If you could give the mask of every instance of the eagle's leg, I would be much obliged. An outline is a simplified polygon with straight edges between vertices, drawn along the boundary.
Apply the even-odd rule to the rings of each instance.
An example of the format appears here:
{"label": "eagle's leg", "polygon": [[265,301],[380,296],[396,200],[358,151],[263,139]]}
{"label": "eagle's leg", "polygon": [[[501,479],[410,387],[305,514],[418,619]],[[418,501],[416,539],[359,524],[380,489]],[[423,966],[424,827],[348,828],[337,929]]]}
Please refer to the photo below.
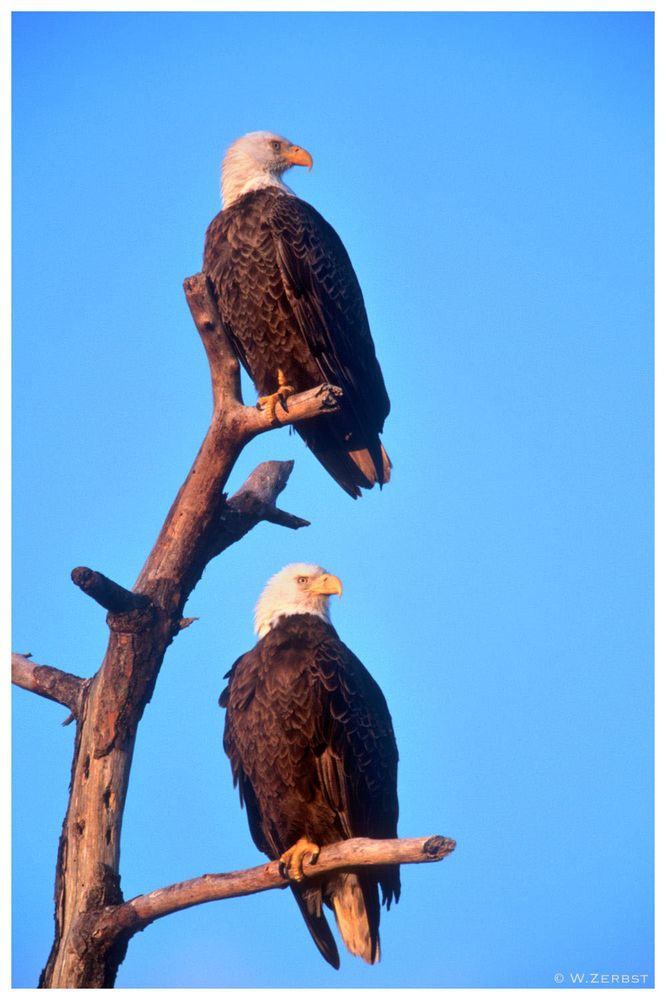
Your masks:
{"label": "eagle's leg", "polygon": [[304,877],[303,867],[307,856],[310,856],[309,864],[315,864],[319,856],[320,851],[320,847],[303,836],[290,848],[281,855],[280,860],[280,871],[287,877],[296,881],[301,881]]}
{"label": "eagle's leg", "polygon": [[259,397],[257,404],[258,408],[267,407],[271,423],[275,422],[275,413],[278,402],[280,402],[286,411],[286,398],[295,392],[294,387],[288,384],[282,369],[278,369],[277,375],[278,383],[278,388],[276,392],[266,396]]}

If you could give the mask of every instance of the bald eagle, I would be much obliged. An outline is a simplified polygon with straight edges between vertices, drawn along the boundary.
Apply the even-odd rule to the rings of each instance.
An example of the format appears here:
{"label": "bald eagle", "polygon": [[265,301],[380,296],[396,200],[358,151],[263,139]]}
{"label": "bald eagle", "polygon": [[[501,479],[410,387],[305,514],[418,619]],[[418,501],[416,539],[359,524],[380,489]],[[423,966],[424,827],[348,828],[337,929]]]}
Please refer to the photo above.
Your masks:
{"label": "bald eagle", "polygon": [[371,964],[379,961],[380,886],[387,909],[400,895],[399,866],[382,866],[304,879],[309,863],[316,861],[321,846],[352,837],[396,838],[398,817],[397,776],[398,753],[389,710],[381,690],[358,658],[342,642],[329,621],[329,595],[343,593],[339,578],[312,564],[292,564],[282,569],[268,583],[256,606],[255,628],[260,638],[255,647],[235,661],[219,703],[226,708],[224,744],[256,847],[273,860],[280,859],[308,929],[324,958],[337,969],[340,963],[337,947],[322,908],[322,902],[333,910],[340,934],[348,950]]}
{"label": "bald eagle", "polygon": [[352,498],[360,495],[360,489],[389,482],[391,464],[378,436],[391,406],[375,351],[359,282],[344,246],[336,232],[312,206],[294,196],[281,177],[294,164],[313,166],[309,152],[270,132],[252,132],[235,141],[225,155],[222,172],[223,210],[213,219],[206,233],[203,268],[212,286],[222,324],[235,351],[273,415],[278,401],[284,406],[287,396],[329,381],[344,391],[339,412],[296,423],[296,429],[328,472]]}

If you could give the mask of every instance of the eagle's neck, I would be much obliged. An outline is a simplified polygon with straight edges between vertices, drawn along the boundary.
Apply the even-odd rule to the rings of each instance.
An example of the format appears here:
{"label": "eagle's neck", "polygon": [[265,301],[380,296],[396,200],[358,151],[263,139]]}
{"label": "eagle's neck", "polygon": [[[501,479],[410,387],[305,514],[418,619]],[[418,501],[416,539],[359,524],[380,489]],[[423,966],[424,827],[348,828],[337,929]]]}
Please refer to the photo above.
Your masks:
{"label": "eagle's neck", "polygon": [[232,148],[226,155],[223,163],[221,193],[224,208],[227,208],[243,195],[252,191],[272,187],[276,187],[293,196],[291,189],[283,182],[281,173],[273,173],[246,154]]}
{"label": "eagle's neck", "polygon": [[262,606],[260,601],[255,611],[255,630],[261,640],[271,629],[275,627],[285,618],[292,615],[312,615],[323,620],[326,624],[330,624],[330,617],[327,598],[323,597],[315,603],[311,596],[307,603],[297,601],[292,604],[283,605],[278,609],[267,606]]}

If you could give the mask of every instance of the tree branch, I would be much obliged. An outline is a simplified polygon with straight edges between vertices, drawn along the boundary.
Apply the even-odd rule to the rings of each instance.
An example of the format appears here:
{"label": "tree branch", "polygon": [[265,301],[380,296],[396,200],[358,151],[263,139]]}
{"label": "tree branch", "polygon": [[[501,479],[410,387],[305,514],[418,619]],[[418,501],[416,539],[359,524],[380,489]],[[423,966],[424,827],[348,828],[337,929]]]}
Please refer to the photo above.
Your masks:
{"label": "tree branch", "polygon": [[[133,934],[159,918],[184,909],[207,902],[247,895],[284,887],[290,883],[280,874],[280,862],[274,861],[253,868],[222,874],[207,874],[135,897],[120,905],[107,907],[97,925],[99,935],[109,941],[123,933]],[[354,838],[323,847],[316,864],[308,867],[309,876],[314,877],[339,870],[377,865],[423,863],[440,861],[454,851],[457,842],[449,838],[432,836],[427,837],[378,840]]]}
{"label": "tree branch", "polygon": [[74,716],[78,715],[86,683],[84,679],[51,666],[36,664],[29,657],[16,653],[12,653],[12,683],[25,689],[68,707]]}
{"label": "tree branch", "polygon": [[253,436],[281,426],[289,425],[324,414],[335,413],[339,408],[339,402],[343,394],[343,390],[328,383],[324,383],[300,393],[287,397],[284,404],[278,403],[272,422],[266,407],[244,407],[244,421],[246,432]]}
{"label": "tree branch", "polygon": [[307,526],[311,522],[276,508],[275,500],[285,487],[294,465],[294,461],[267,461],[257,466],[237,492],[226,501],[220,513],[218,534],[214,551],[216,555],[236,542],[261,521],[266,521],[294,529]]}
{"label": "tree branch", "polygon": [[214,408],[228,407],[231,402],[235,402],[238,406],[242,406],[240,379],[240,367],[226,332],[223,327],[210,285],[206,275],[201,272],[184,280],[183,287],[190,311],[206,351],[211,373]]}
{"label": "tree branch", "polygon": [[128,590],[98,572],[85,567],[77,567],[71,571],[71,579],[80,589],[108,611],[114,614],[120,614],[144,608],[150,603],[148,598],[140,594]]}

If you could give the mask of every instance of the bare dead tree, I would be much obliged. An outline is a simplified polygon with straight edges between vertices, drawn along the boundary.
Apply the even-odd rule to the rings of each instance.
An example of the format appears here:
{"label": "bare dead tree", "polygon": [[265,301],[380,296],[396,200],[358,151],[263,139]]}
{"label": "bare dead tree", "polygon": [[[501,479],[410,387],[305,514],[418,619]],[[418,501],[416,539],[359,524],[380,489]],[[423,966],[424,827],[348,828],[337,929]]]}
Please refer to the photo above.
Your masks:
{"label": "bare dead tree", "polygon": [[[186,298],[210,362],[213,396],[213,418],[197,457],[168,514],[156,542],[131,591],[93,570],[79,566],[72,571],[72,582],[106,610],[110,638],[104,660],[93,677],[86,679],[32,661],[28,655],[12,654],[12,679],[17,685],[65,705],[76,725],[69,803],[61,832],[56,870],[54,943],[38,985],[45,988],[112,988],[131,936],[162,916],[202,902],[283,887],[286,883],[275,862],[240,872],[203,876],[124,901],[120,890],[119,853],[121,826],[138,724],[151,697],[166,650],[178,633],[194,620],[183,616],[185,604],[209,562],[263,520],[296,530],[310,522],[278,508],[275,501],[286,485],[294,463],[273,461],[260,464],[231,498],[222,492],[239,454],[252,438],[273,428],[337,410],[342,390],[326,383],[288,398],[288,409],[278,407],[272,419],[264,409],[242,405],[239,365],[223,330],[205,275],[198,274],[184,282]],[[323,849],[312,874],[366,864],[411,863],[439,860],[454,850],[455,842],[439,836],[414,840],[349,840]]]}

